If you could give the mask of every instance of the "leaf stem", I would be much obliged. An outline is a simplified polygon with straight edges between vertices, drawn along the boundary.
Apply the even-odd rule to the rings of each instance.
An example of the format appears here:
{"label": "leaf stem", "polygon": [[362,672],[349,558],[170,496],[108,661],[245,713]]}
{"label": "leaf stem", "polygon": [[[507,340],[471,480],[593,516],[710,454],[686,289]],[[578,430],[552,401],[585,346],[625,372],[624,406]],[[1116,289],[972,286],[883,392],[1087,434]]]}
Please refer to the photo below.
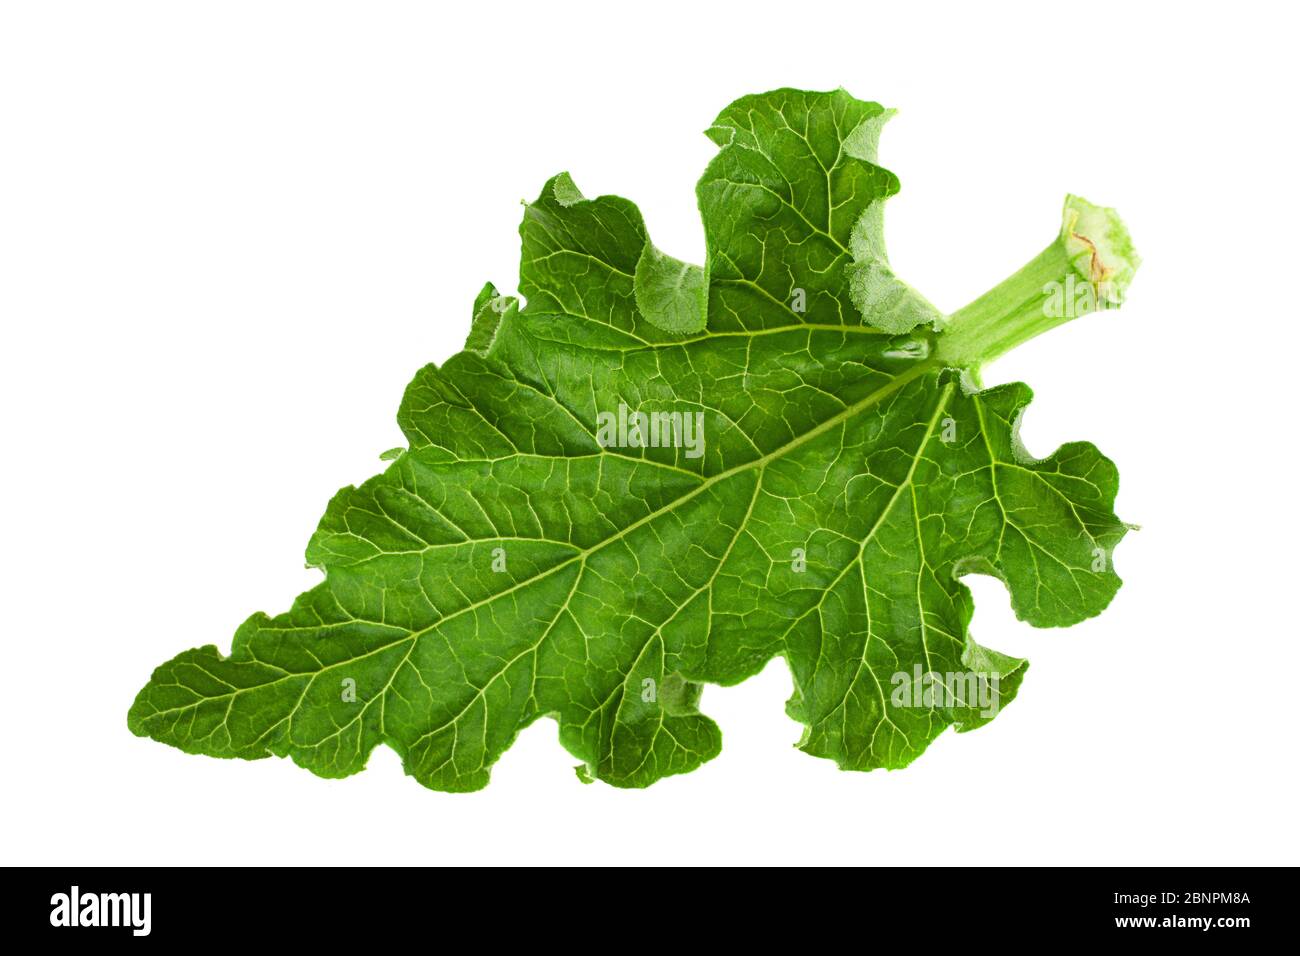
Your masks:
{"label": "leaf stem", "polygon": [[977,366],[992,360],[1033,337],[1089,312],[1118,308],[1140,261],[1124,224],[1113,209],[1096,206],[1076,196],[1066,196],[1061,230],[1056,239],[1019,271],[950,316],[938,343],[937,353],[944,362],[964,367]]}

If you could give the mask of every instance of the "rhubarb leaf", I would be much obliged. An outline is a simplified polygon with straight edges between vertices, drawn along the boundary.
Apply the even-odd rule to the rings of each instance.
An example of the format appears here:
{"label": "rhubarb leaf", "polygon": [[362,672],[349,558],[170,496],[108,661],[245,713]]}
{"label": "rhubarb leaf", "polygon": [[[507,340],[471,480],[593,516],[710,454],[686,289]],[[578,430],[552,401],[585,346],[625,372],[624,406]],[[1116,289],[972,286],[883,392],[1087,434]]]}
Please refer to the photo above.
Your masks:
{"label": "rhubarb leaf", "polygon": [[325,578],[276,617],[255,613],[237,630],[229,656],[208,644],[158,667],[129,712],[130,729],[186,751],[224,757],[286,756],[323,777],[359,772],[376,744],[390,745],[421,784],[446,791],[476,790],[523,727],[551,716],[582,777],[635,788],[695,768],[720,752],[720,728],[699,710],[703,685],[740,683],[778,655],[788,662],[796,690],[786,709],[803,727],[801,749],[857,770],[906,766],[944,729],[981,727],[1017,695],[1027,664],[977,644],[968,633],[973,601],[961,575],[987,573],[1004,581],[1017,617],[1035,626],[1065,626],[1101,612],[1120,586],[1110,556],[1128,527],[1113,514],[1117,470],[1093,445],[1075,442],[1034,460],[1016,438],[1030,389],[1019,384],[979,389],[980,364],[1064,319],[1043,307],[1052,282],[1112,283],[1091,305],[1113,306],[1138,261],[1115,213],[1071,198],[1061,234],[1022,271],[950,318],[893,275],[884,253],[881,207],[899,181],[876,163],[876,139],[889,111],[846,94],[781,90],[732,103],[708,130],[720,149],[697,188],[708,249],[705,267],[690,266],[654,248],[639,210],[622,197],[584,198],[566,173],[553,178],[523,213],[520,301],[486,285],[474,304],[466,350],[419,371],[403,397],[398,419],[408,443],[379,476],[335,495],[308,546],[307,559]]}

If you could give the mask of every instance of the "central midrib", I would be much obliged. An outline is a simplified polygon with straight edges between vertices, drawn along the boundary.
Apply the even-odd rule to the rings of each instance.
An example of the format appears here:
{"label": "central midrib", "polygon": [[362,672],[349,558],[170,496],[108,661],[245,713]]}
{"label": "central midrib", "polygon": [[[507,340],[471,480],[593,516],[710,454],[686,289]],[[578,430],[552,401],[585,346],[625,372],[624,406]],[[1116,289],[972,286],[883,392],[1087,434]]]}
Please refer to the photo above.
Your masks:
{"label": "central midrib", "polygon": [[546,577],[576,562],[580,562],[607,545],[622,539],[632,532],[691,500],[709,488],[736,475],[755,468],[761,469],[771,462],[816,438],[863,411],[940,364],[936,357],[919,362],[883,386],[814,427],[763,456],[735,466],[703,480],[699,485],[598,542],[559,563],[490,596],[454,611],[425,628],[410,633],[408,637],[370,652],[366,656],[399,644],[408,639],[416,639],[455,617],[477,609]]}
{"label": "central midrib", "polygon": [[[711,487],[737,475],[756,468],[760,470],[773,461],[811,441],[872,406],[884,398],[942,364],[936,356],[919,362],[884,385],[821,423],[763,456],[738,465],[705,479],[695,488],[585,549],[556,564],[487,597],[449,613],[428,626],[389,643],[372,649],[361,655],[336,661],[316,671],[288,672],[283,676],[262,684],[239,688],[229,694],[206,697],[194,704],[236,696],[244,690],[263,689],[294,678],[319,676],[337,667],[352,664],[409,642],[413,646],[393,669],[393,677],[404,666],[419,639],[455,618],[476,610],[558,572],[576,562],[583,562],[592,554],[689,501]],[[369,702],[386,695],[386,687]],[[291,713],[277,722],[276,726],[293,717]]]}

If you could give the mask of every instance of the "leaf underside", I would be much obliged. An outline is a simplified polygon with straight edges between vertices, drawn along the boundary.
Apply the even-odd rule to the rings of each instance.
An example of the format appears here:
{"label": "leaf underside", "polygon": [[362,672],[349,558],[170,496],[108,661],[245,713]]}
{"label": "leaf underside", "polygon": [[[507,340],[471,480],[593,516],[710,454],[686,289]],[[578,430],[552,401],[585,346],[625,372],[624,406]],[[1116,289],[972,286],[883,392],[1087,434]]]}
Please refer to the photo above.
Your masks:
{"label": "leaf underside", "polygon": [[[693,769],[720,752],[720,729],[698,710],[702,683],[737,684],[782,655],[794,676],[788,714],[805,727],[800,748],[854,770],[904,767],[949,725],[965,731],[991,720],[984,686],[997,674],[1000,705],[1014,698],[1027,664],[975,644],[967,630],[973,607],[962,573],[994,574],[1006,584],[1017,617],[1036,626],[1065,626],[1102,611],[1120,585],[1108,558],[1126,529],[1113,513],[1117,471],[1091,444],[1071,443],[1036,461],[1017,442],[1017,421],[1031,394],[1019,383],[978,391],[968,373],[936,358],[943,317],[887,268],[879,209],[898,181],[874,162],[876,137],[888,111],[849,94],[782,91],[737,100],[708,131],[721,148],[697,186],[709,257],[701,269],[654,250],[637,207],[617,196],[586,200],[564,173],[549,182],[523,215],[520,302],[486,286],[475,304],[466,350],[417,372],[398,413],[408,443],[379,476],[335,495],[309,544],[306,559],[326,576],[279,617],[256,613],[237,630],[229,657],[205,645],[159,666],[129,712],[131,730],[194,753],[249,759],[282,755],[326,778],[359,772],[376,744],[389,744],[420,783],[444,791],[477,790],[522,728],[549,715],[586,776],[633,788]],[[628,410],[703,415],[703,447],[608,447],[598,439],[598,415]],[[892,698],[899,673],[980,674],[970,694],[899,707]]]}

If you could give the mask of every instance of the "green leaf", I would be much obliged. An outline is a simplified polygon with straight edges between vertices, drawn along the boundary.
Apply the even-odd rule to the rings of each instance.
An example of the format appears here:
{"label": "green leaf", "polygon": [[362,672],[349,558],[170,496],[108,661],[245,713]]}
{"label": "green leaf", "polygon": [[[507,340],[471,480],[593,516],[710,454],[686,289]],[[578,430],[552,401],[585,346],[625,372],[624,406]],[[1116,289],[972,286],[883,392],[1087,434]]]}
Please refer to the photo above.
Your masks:
{"label": "green leaf", "polygon": [[[552,179],[523,215],[520,302],[486,285],[475,302],[466,350],[417,372],[398,413],[407,442],[381,475],[335,495],[309,544],[306,559],[326,576],[278,617],[255,613],[238,630],[228,657],[209,644],[159,666],[129,712],[131,730],[191,752],[249,759],[279,754],[327,778],[359,772],[376,744],[389,744],[420,783],[440,790],[476,790],[521,729],[544,715],[557,721],[561,743],[582,762],[577,776],[635,788],[696,767],[720,752],[720,729],[699,710],[703,685],[740,683],[778,655],[789,663],[796,690],[786,709],[804,727],[800,748],[854,770],[905,766],[949,725],[965,731],[985,724],[1017,695],[1027,664],[977,644],[969,633],[972,599],[960,576],[974,571],[1002,579],[1018,617],[1036,626],[1065,626],[1101,612],[1120,586],[1110,556],[1128,527],[1112,513],[1117,471],[1091,444],[1072,443],[1037,461],[1018,443],[1017,425],[1031,394],[1023,384],[979,390],[979,363],[1045,327],[1036,286],[1069,277],[1116,276],[1137,261],[1113,213],[1078,215],[1023,272],[947,320],[887,268],[879,210],[898,180],[875,164],[878,130],[889,112],[845,94],[782,91],[737,100],[708,131],[721,148],[697,189],[709,254],[703,269],[655,250],[637,207],[618,196],[585,200],[566,173]],[[1090,242],[1106,262],[1080,273],[1079,249]]]}
{"label": "green leaf", "polygon": [[702,332],[706,326],[708,283],[703,269],[678,260],[661,252],[647,241],[638,261],[634,281],[636,303],[639,311],[646,319],[665,331],[681,333]]}
{"label": "green leaf", "polygon": [[[883,202],[899,190],[898,177],[875,164],[880,129],[892,113],[877,104],[857,101],[842,90],[827,94],[783,90],[740,99],[721,113],[708,134],[723,147],[700,181],[698,194],[709,244],[713,308],[723,312],[715,318],[751,328],[756,311],[778,322],[799,321],[833,324],[870,324],[889,333],[903,333],[926,323],[939,329],[943,314],[893,275],[883,247]],[[753,305],[759,297],[789,306],[787,315]]]}

